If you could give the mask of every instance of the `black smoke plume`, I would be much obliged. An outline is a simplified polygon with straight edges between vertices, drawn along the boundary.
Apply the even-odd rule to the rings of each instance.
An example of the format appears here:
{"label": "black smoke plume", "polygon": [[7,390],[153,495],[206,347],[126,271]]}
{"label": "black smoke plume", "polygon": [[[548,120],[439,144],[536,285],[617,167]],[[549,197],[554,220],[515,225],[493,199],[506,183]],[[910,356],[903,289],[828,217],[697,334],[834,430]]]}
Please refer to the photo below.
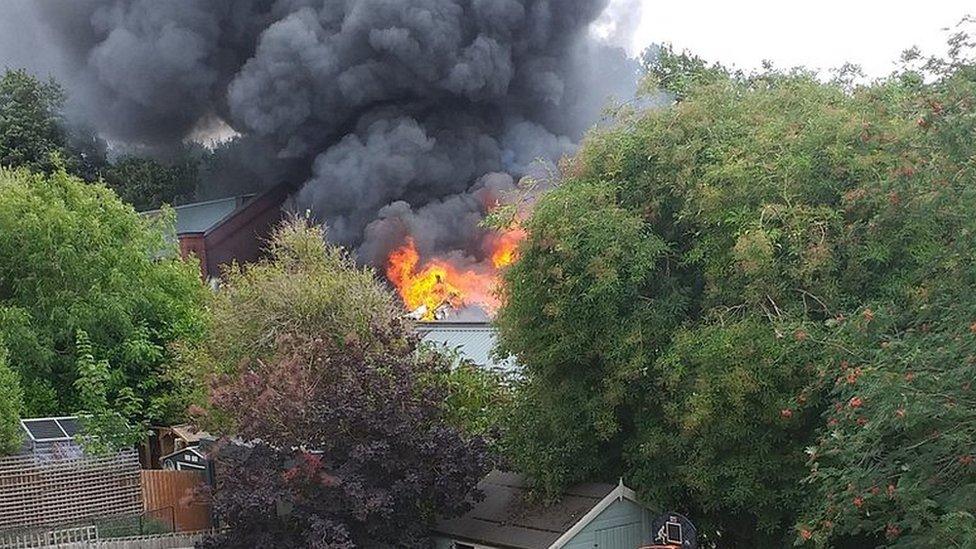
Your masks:
{"label": "black smoke plume", "polygon": [[[71,112],[93,125],[111,142],[158,148],[173,147],[189,137],[229,127],[240,137],[220,148],[219,172],[200,191],[200,195],[226,194],[268,186],[281,176],[304,181],[296,201],[328,223],[332,240],[359,248],[362,260],[378,264],[403,235],[413,234],[422,254],[459,252],[481,261],[478,239],[487,196],[502,196],[541,159],[551,162],[572,151],[587,127],[597,121],[608,98],[627,99],[634,93],[637,67],[622,51],[592,37],[589,28],[605,11],[607,0],[87,0],[37,2],[8,0],[20,34],[29,42],[57,44],[56,54],[46,53],[41,67],[62,79],[72,97]],[[635,12],[617,15],[634,20]]]}

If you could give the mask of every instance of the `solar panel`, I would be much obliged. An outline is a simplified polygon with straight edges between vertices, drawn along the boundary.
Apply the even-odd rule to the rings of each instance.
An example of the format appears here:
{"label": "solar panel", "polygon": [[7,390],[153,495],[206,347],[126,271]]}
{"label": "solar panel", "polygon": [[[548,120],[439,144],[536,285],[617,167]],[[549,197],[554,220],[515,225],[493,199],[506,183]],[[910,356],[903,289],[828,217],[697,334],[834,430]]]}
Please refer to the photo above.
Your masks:
{"label": "solar panel", "polygon": [[22,421],[24,426],[35,440],[63,439],[68,438],[55,419],[32,419]]}
{"label": "solar panel", "polygon": [[69,437],[73,437],[79,430],[78,418],[71,417],[73,418],[64,418],[57,420],[60,425],[65,432]]}

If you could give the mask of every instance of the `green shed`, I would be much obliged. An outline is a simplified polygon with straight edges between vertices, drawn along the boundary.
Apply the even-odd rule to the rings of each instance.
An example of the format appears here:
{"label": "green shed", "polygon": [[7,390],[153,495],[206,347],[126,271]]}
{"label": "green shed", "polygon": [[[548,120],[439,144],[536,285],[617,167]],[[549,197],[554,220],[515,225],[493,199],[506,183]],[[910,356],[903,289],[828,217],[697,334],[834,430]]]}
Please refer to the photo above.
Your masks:
{"label": "green shed", "polygon": [[441,549],[635,549],[651,542],[653,513],[637,499],[635,493],[621,483],[616,485],[596,483],[581,484],[564,491],[557,502],[549,505],[527,503],[527,486],[523,477],[517,474],[494,471],[478,484],[486,498],[463,516],[438,521],[434,533],[435,548]]}

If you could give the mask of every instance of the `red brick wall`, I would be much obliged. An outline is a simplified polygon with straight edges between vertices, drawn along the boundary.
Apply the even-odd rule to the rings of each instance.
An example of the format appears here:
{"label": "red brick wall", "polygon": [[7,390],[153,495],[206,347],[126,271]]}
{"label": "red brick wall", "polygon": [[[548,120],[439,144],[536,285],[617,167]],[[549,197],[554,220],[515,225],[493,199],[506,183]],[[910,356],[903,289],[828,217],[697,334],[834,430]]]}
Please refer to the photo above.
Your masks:
{"label": "red brick wall", "polygon": [[259,258],[274,226],[286,216],[282,206],[293,190],[289,185],[282,184],[251,200],[231,216],[204,233],[187,233],[179,235],[180,249],[181,255],[185,258],[195,255],[200,261],[202,278],[206,279],[219,277],[223,266],[235,261],[239,264],[252,262]]}
{"label": "red brick wall", "polygon": [[185,259],[189,259],[192,255],[199,259],[201,275],[205,280],[208,275],[206,266],[207,264],[207,250],[205,241],[205,237],[203,233],[189,233],[179,235],[179,240],[180,254]]}

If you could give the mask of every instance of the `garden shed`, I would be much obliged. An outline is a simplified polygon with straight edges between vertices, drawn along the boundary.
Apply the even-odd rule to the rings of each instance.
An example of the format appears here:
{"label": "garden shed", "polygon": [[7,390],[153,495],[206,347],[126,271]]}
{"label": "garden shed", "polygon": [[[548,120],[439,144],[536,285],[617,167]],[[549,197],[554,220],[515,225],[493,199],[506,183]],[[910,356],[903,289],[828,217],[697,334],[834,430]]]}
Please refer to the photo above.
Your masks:
{"label": "garden shed", "polygon": [[162,457],[161,464],[163,469],[180,471],[185,470],[201,471],[202,472],[206,471],[209,463],[207,458],[202,452],[199,447],[187,447]]}
{"label": "garden shed", "polygon": [[479,483],[479,488],[486,497],[463,516],[439,520],[434,531],[435,548],[440,549],[594,549],[634,549],[651,542],[653,513],[637,499],[635,493],[621,483],[616,484],[586,483],[565,490],[557,502],[549,505],[528,502],[528,490],[524,477],[518,474],[494,471]]}

